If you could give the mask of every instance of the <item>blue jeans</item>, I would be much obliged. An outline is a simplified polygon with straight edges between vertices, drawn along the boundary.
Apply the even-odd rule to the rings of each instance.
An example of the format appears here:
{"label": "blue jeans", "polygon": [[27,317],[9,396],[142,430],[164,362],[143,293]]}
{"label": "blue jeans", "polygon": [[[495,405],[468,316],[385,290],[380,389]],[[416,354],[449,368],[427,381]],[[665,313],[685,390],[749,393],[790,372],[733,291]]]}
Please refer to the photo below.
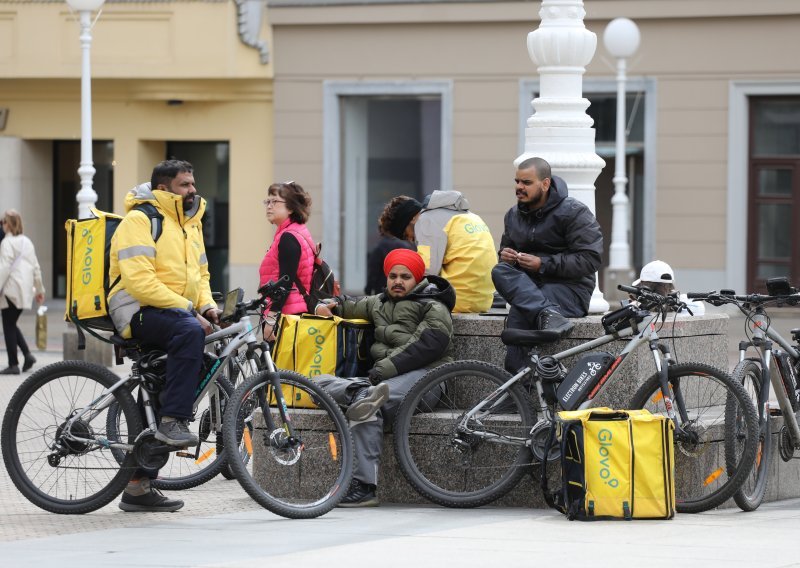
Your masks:
{"label": "blue jeans", "polygon": [[180,309],[163,309],[144,306],[134,317],[131,323],[132,336],[143,344],[157,347],[167,352],[166,377],[166,384],[159,398],[161,403],[160,414],[180,419],[192,419],[192,410],[202,362],[205,340],[205,334],[199,322],[188,311]]}
{"label": "blue jeans", "polygon": [[[166,376],[166,384],[159,396],[160,406],[159,415],[183,419],[191,419],[196,389],[198,385],[205,343],[205,334],[197,319],[186,310],[143,307],[134,317],[131,323],[132,336],[144,345],[154,346],[167,352]],[[153,479],[157,477],[158,469],[137,468],[132,479],[140,479],[146,477]]]}
{"label": "blue jeans", "polygon": [[[506,328],[531,330],[537,328],[537,319],[540,312],[545,309],[554,309],[566,317],[582,317],[587,315],[591,294],[572,284],[559,282],[537,283],[524,271],[505,262],[500,262],[492,270],[492,279],[497,291],[511,305],[506,323]],[[529,349],[516,346],[507,346],[505,368],[513,374],[527,363]]]}

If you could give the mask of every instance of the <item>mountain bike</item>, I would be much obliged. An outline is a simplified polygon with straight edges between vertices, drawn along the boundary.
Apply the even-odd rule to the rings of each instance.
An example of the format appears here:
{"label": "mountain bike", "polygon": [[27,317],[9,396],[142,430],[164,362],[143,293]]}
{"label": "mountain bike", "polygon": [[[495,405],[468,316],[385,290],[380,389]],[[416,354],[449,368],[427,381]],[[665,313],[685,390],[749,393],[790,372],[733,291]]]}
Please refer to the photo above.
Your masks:
{"label": "mountain bike", "polygon": [[[773,414],[783,417],[783,423],[778,436],[778,450],[782,460],[788,462],[800,446],[800,427],[797,422],[800,409],[800,392],[798,388],[798,375],[800,371],[800,329],[792,329],[792,344],[770,325],[770,319],[765,307],[769,305],[776,307],[787,305],[794,306],[800,304],[800,294],[797,289],[789,287],[786,277],[768,280],[768,294],[737,295],[731,290],[707,293],[690,293],[689,297],[704,300],[716,306],[731,304],[737,307],[745,317],[745,329],[746,339],[739,342],[739,360],[732,373],[733,379],[742,384],[758,409],[759,424],[756,460],[744,482],[734,495],[735,502],[743,511],[752,511],[758,508],[764,499],[767,486],[773,449],[771,418]],[[770,384],[777,400],[779,409],[770,408]]]}
{"label": "mountain bike", "polygon": [[[431,370],[412,388],[401,405],[394,427],[395,454],[404,476],[419,493],[435,503],[451,507],[474,507],[489,503],[511,491],[532,466],[559,459],[557,446],[544,455],[556,411],[588,408],[607,384],[611,384],[622,361],[641,344],[648,345],[657,371],[640,385],[627,406],[631,409],[644,408],[667,417],[675,423],[676,507],[679,512],[699,512],[718,506],[730,497],[741,484],[755,460],[758,420],[756,411],[744,388],[723,371],[702,363],[677,363],[657,332],[669,309],[679,310],[685,306],[675,295],[663,296],[642,287],[618,286],[636,298],[640,306],[628,305],[603,317],[605,335],[552,355],[539,355],[542,346],[560,339],[550,331],[503,330],[501,340],[507,345],[530,347],[529,364],[512,376],[499,367],[480,361],[457,361]],[[569,357],[587,353],[621,338],[631,338],[617,355],[602,352],[584,355],[570,370],[562,362]],[[426,405],[424,401],[438,399],[438,404]],[[726,461],[725,454],[736,457]]]}
{"label": "mountain bike", "polygon": [[[222,450],[223,411],[231,390],[223,373],[229,361],[252,336],[252,324],[248,318],[239,317],[236,337],[223,350],[220,359],[207,355],[194,406],[196,422],[200,432],[201,444],[193,451],[163,444],[154,438],[158,424],[155,409],[166,360],[164,353],[118,337],[111,338],[134,360],[129,377],[121,378],[102,366],[80,361],[59,362],[40,369],[22,384],[12,397],[4,417],[0,436],[6,469],[18,490],[30,501],[44,510],[66,514],[87,513],[106,505],[119,495],[137,468],[161,469],[174,459],[199,459],[206,454],[198,449],[213,434],[216,457],[202,475],[215,475],[224,464],[225,454]],[[350,483],[353,449],[345,418],[338,406],[321,388],[311,385],[324,414],[332,416],[334,435],[342,438],[339,449],[341,483]],[[259,298],[248,304],[253,311],[286,291],[279,284],[269,283],[259,289]],[[272,512],[293,518],[296,509],[287,506]],[[282,413],[280,425],[291,431],[287,415]],[[297,515],[309,516],[309,508],[297,507]],[[281,391],[274,395],[279,403],[284,399]],[[322,514],[325,507],[316,507],[312,512]],[[139,404],[131,392],[138,388]],[[338,484],[330,494],[338,498]],[[200,406],[201,401],[209,401],[204,410]],[[243,461],[236,446],[237,461]]]}

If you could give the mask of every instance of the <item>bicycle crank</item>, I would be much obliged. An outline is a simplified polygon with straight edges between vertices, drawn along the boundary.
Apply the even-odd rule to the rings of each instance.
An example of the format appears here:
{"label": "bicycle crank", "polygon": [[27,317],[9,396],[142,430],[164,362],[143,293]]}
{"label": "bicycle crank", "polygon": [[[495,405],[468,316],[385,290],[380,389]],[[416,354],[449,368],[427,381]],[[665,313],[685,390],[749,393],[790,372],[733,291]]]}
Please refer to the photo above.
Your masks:
{"label": "bicycle crank", "polygon": [[133,454],[139,467],[147,469],[159,469],[165,466],[168,461],[170,453],[182,448],[165,444],[155,439],[155,435],[151,430],[140,434],[134,443]]}
{"label": "bicycle crank", "polygon": [[789,462],[793,457],[795,449],[793,440],[787,426],[784,425],[780,430],[779,441],[779,451],[781,458],[784,462]]}

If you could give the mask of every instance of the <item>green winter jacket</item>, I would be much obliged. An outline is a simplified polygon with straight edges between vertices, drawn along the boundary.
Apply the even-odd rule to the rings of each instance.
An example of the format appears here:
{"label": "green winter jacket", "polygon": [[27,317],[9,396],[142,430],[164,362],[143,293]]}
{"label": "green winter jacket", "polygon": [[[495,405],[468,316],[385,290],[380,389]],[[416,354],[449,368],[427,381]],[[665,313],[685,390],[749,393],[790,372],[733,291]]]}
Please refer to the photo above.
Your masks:
{"label": "green winter jacket", "polygon": [[374,368],[370,371],[370,378],[375,382],[393,377],[416,369],[431,368],[453,361],[453,328],[451,312],[455,304],[455,293],[448,281],[440,277],[429,275],[419,283],[406,297],[396,300],[384,293],[358,298],[338,297],[338,305],[333,311],[339,316],[350,319],[356,318],[369,320],[375,327],[375,341],[371,348],[371,354],[375,362]]}

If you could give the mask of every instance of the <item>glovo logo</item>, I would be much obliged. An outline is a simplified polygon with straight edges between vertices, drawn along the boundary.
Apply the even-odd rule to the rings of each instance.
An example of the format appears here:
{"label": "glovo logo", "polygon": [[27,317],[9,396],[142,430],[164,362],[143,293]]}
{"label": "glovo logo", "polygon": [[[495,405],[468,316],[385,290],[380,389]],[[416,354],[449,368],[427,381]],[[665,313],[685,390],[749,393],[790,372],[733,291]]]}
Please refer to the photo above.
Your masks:
{"label": "glovo logo", "polygon": [[600,466],[599,474],[602,480],[608,485],[613,488],[618,487],[619,483],[618,479],[613,476],[610,466],[610,451],[613,445],[613,435],[611,431],[607,429],[601,429],[598,433],[598,437],[599,447],[598,451],[600,458],[599,462]]}
{"label": "glovo logo", "polygon": [[81,270],[81,281],[83,285],[88,286],[91,282],[93,277],[92,273],[93,259],[92,252],[93,254],[93,233],[88,229],[84,228],[81,234],[81,238],[85,241],[86,245],[83,258]]}
{"label": "glovo logo", "polygon": [[467,223],[464,225],[464,229],[468,234],[481,233],[489,233],[490,231],[486,224],[476,223]]}
{"label": "glovo logo", "polygon": [[309,368],[309,376],[311,377],[322,374],[321,367],[323,360],[323,355],[326,339],[324,335],[319,332],[321,331],[313,326],[308,328],[307,332],[309,336],[313,337],[314,341],[314,353],[312,362]]}

